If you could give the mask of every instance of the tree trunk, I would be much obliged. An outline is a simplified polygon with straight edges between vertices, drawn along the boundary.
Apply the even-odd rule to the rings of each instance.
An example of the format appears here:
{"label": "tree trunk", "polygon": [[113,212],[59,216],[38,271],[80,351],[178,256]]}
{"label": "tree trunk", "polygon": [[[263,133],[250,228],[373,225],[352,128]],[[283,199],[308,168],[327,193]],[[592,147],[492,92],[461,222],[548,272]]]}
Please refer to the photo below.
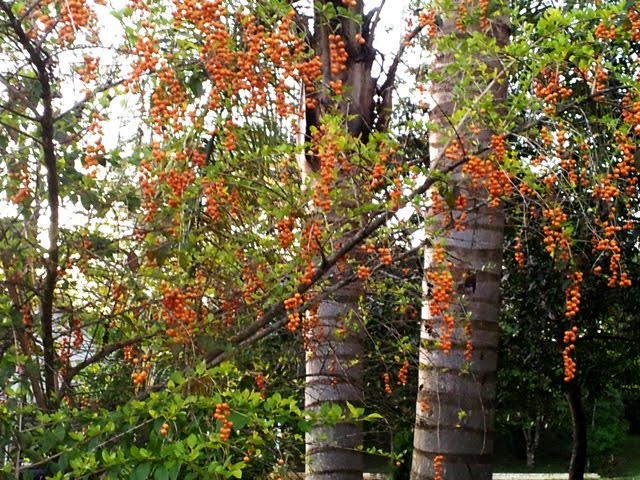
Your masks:
{"label": "tree trunk", "polygon": [[[310,140],[310,128],[318,126],[324,113],[335,107],[344,115],[349,134],[365,141],[373,125],[375,85],[371,72],[375,53],[372,47],[373,32],[363,45],[355,40],[362,26],[353,19],[339,16],[326,19],[323,6],[330,3],[337,7],[343,7],[341,0],[324,0],[317,3],[314,12],[314,32],[312,38],[314,52],[322,60],[323,84],[311,96],[316,102],[316,107],[306,112],[306,139]],[[357,406],[363,403],[363,385],[361,361],[364,349],[364,330],[359,313],[359,302],[363,292],[362,282],[357,281],[340,289],[329,299],[320,304],[318,310],[318,324],[307,333],[312,348],[307,352],[305,392],[305,405],[307,409],[318,411],[323,403],[330,402],[340,406],[343,412],[348,412],[347,402]],[[311,480],[362,480],[364,457],[362,451],[356,448],[363,443],[362,424],[355,422],[340,422],[336,424],[315,423],[306,437],[306,479]],[[346,69],[338,73],[332,71],[329,35],[340,35],[347,53]],[[343,224],[342,212],[352,203],[346,196],[341,204],[327,214],[330,224]],[[331,96],[325,86],[337,80],[342,82],[344,92],[339,104],[331,106]],[[363,1],[359,0],[350,9],[355,18],[363,19]],[[319,167],[308,154],[301,165],[303,172]],[[329,282],[335,284],[347,273],[334,269]]]}
{"label": "tree trunk", "polygon": [[[423,287],[426,299],[433,287],[427,279],[428,272],[446,270],[451,273],[453,280],[451,305],[444,313],[453,315],[456,324],[453,330],[431,300],[426,300],[422,313],[421,338],[419,360],[419,382],[411,479],[418,480],[445,478],[459,480],[489,480],[492,476],[491,456],[493,448],[498,330],[499,296],[504,217],[501,209],[486,207],[487,195],[483,188],[474,188],[458,168],[450,174],[447,181],[447,192],[466,196],[469,209],[463,232],[446,226],[445,231],[431,229],[435,244],[443,244],[446,260],[435,258],[433,248],[425,248],[425,276]],[[451,168],[454,161],[445,157],[445,148],[458,138],[463,141],[469,129],[464,123],[452,129],[451,120],[456,108],[454,89],[458,77],[447,74],[441,80],[432,82],[430,92],[436,106],[431,110],[430,120],[439,127],[429,135],[431,167],[440,170]],[[482,62],[496,74],[491,84],[478,85],[479,78],[465,94],[473,97],[487,91],[493,94],[494,104],[503,101],[506,95],[506,80],[495,81],[503,76],[501,65],[496,58],[483,58]],[[442,72],[453,63],[453,52],[436,50],[430,70],[435,73]],[[491,30],[499,45],[505,45],[508,40],[509,31],[506,21],[492,21]],[[441,15],[440,30],[445,35],[456,31],[455,15]],[[475,133],[479,150],[489,144],[491,133],[487,128]],[[462,213],[453,207],[447,213],[457,219]],[[469,339],[473,348],[469,362],[466,357]],[[458,2],[454,2],[450,11],[457,11]],[[442,347],[442,343],[450,344],[450,352]]]}
{"label": "tree trunk", "polygon": [[523,433],[525,438],[526,448],[526,466],[529,468],[535,468],[535,453],[539,444],[540,433],[541,427],[541,419],[539,415],[538,415],[533,425],[530,425],[526,427],[523,427]]}
{"label": "tree trunk", "polygon": [[569,480],[583,480],[585,472],[587,459],[587,418],[584,410],[580,388],[575,378],[568,384],[568,389],[565,394],[571,413],[573,432],[573,442],[572,453],[569,468]]}
{"label": "tree trunk", "polygon": [[[342,407],[342,412],[348,412],[347,402],[357,406],[363,403],[363,384],[361,359],[364,348],[361,334],[363,329],[358,311],[358,304],[361,294],[360,282],[343,287],[331,301],[322,302],[318,310],[318,325],[313,328],[313,353],[310,352],[306,364],[305,408],[318,411],[323,403],[331,402]],[[346,480],[362,478],[364,457],[357,447],[362,444],[362,428],[359,423],[349,422],[340,422],[334,425],[316,424],[306,436],[306,479]]]}
{"label": "tree trunk", "polygon": [[[445,478],[479,480],[492,478],[491,457],[493,446],[494,404],[495,400],[499,294],[503,218],[499,210],[488,211],[484,206],[475,215],[470,215],[471,225],[463,232],[457,232],[447,237],[445,249],[453,263],[454,284],[464,289],[463,300],[466,312],[471,312],[470,320],[473,350],[470,366],[466,366],[465,351],[467,344],[462,327],[456,325],[451,339],[452,347],[449,353],[432,346],[443,326],[442,318],[431,316],[429,305],[424,306],[421,336],[419,383],[412,471],[412,479],[418,480],[435,478],[433,463],[436,456],[443,456],[442,467]],[[456,309],[452,304],[450,312],[460,320],[463,305],[458,304]],[[463,287],[471,275],[475,275],[475,287]],[[431,251],[426,251],[425,268],[432,264]]]}

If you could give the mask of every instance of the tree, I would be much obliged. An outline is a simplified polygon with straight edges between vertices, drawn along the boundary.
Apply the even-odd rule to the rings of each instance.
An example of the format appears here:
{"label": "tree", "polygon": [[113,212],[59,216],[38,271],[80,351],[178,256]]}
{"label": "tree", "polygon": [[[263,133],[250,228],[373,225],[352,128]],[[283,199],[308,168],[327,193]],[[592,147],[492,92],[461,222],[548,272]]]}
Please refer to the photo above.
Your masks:
{"label": "tree", "polygon": [[[2,55],[2,180],[11,208],[1,227],[2,292],[1,370],[9,407],[1,409],[10,460],[2,468],[15,476],[28,463],[50,466],[54,474],[141,477],[178,471],[186,477],[252,475],[295,466],[295,444],[306,431],[322,452],[307,466],[323,476],[332,453],[347,453],[359,476],[360,421],[367,417],[360,405],[361,339],[366,317],[359,298],[380,293],[386,268],[412,254],[405,246],[421,221],[428,222],[428,254],[426,322],[422,323],[421,385],[414,476],[457,475],[457,462],[470,452],[478,478],[488,475],[493,393],[501,217],[500,202],[515,192],[522,198],[523,239],[530,225],[540,231],[562,281],[554,292],[566,305],[558,321],[568,386],[574,386],[577,318],[584,276],[604,273],[584,266],[607,258],[608,282],[622,287],[630,282],[619,240],[635,231],[636,84],[634,67],[609,52],[626,51],[638,28],[636,8],[605,5],[567,13],[549,8],[534,26],[515,15],[517,40],[506,46],[505,6],[495,3],[443,5],[438,11],[417,9],[402,46],[377,86],[371,77],[375,33],[384,15],[385,1],[366,13],[362,1],[320,1],[310,10],[293,1],[133,2],[120,10],[101,9],[114,18],[112,44],[101,44],[100,5],[43,0],[28,6],[18,2],[0,2]],[[279,342],[299,343],[311,354],[310,365],[321,377],[325,403],[303,413],[295,403],[292,383],[277,395],[267,383],[285,385],[272,361],[252,357],[251,347],[266,339],[263,352]],[[391,103],[405,50],[425,51],[429,43],[436,53],[434,67],[426,74],[422,64],[406,74],[416,79],[416,98],[429,88],[435,101],[427,124],[426,104],[407,100]],[[425,434],[442,430],[449,441],[460,430],[460,446],[475,446],[459,455]],[[134,118],[115,143],[107,134],[120,114]],[[351,441],[337,449],[329,431],[352,429]],[[450,389],[441,414],[437,415],[437,392]],[[76,224],[64,225],[59,215],[73,209]],[[475,378],[484,383],[484,393],[468,395]],[[611,87],[611,113],[598,106]],[[504,99],[508,72],[512,72],[510,98]],[[124,112],[110,104],[115,100],[129,103]],[[422,152],[428,130],[430,159]],[[399,297],[395,303],[404,308],[412,299]],[[311,180],[300,182],[300,166]],[[524,259],[524,242],[515,247]]]}
{"label": "tree", "polygon": [[[362,242],[386,224],[399,204],[397,194],[391,209],[380,194],[374,211],[368,201],[388,180],[378,173],[373,184],[370,175],[381,151],[388,157],[391,142],[363,135],[343,165],[321,164],[320,195],[302,192],[295,171],[293,137],[299,109],[293,85],[302,83],[309,97],[310,111],[323,110],[325,120],[307,133],[319,159],[343,150],[343,142],[372,127],[352,118],[348,137],[338,134],[345,117],[330,120],[333,102],[343,114],[357,103],[328,100],[340,94],[340,81],[311,95],[324,67],[345,62],[340,40],[327,29],[344,21],[350,48],[366,51],[349,10],[323,11],[327,31],[318,36],[320,57],[311,54],[288,1],[258,6],[252,15],[242,2],[212,2],[175,9],[169,2],[137,2],[112,14],[122,24],[123,42],[114,46],[118,61],[128,72],[121,75],[99,58],[98,6],[41,2],[28,9],[4,2],[3,6],[3,42],[16,47],[7,65],[7,93],[33,92],[34,105],[22,102],[36,114],[42,104],[46,115],[27,117],[7,96],[3,109],[8,151],[34,150],[16,161],[8,156],[9,190],[21,220],[4,229],[4,301],[13,323],[2,334],[7,383],[20,383],[20,389],[9,390],[13,406],[34,396],[41,412],[29,418],[31,428],[55,430],[71,417],[59,440],[85,438],[75,432],[97,417],[82,418],[66,409],[84,405],[110,409],[109,421],[141,411],[137,400],[154,412],[153,430],[144,421],[129,442],[122,441],[124,460],[95,459],[94,446],[111,442],[112,425],[92,436],[89,451],[74,460],[79,470],[105,467],[117,475],[130,475],[141,443],[150,439],[161,456],[177,415],[199,415],[214,404],[198,397],[197,406],[164,410],[165,422],[155,416],[158,392],[175,387],[172,372],[181,371],[189,377],[181,389],[208,383],[201,366],[217,367],[234,354],[229,345],[246,347],[286,326],[291,333],[301,332],[301,312],[339,291],[348,292],[358,275],[349,272],[336,281],[337,265]],[[55,449],[69,446],[47,440],[43,449],[23,454],[39,437],[22,437],[20,427],[11,429],[11,457],[17,471],[25,458],[37,464],[51,463],[60,473],[69,468],[69,457]],[[127,99],[139,112],[139,129],[108,150],[101,136],[112,113],[106,106],[116,95]],[[239,403],[216,413],[218,442],[229,441],[229,418],[244,401],[227,391],[219,393],[216,407],[232,396]],[[77,74],[84,87],[73,107],[54,114],[54,90],[66,90]],[[344,205],[325,216],[326,205],[340,205],[345,171],[352,166],[356,185],[370,184]],[[39,214],[51,210],[49,252],[31,252],[40,234]],[[61,231],[57,210],[61,202],[77,209],[82,226]],[[40,189],[39,144],[46,146],[49,189]],[[64,55],[77,67],[69,79],[62,73]],[[313,201],[321,213],[309,215],[304,206]],[[21,387],[24,374],[32,379],[28,393]],[[22,54],[30,58],[29,71],[22,71]],[[46,277],[40,282],[38,262],[45,266]],[[354,79],[361,62],[352,57]],[[133,379],[133,385],[122,384],[123,373]],[[76,136],[88,124],[90,137]],[[222,464],[225,473],[242,471]],[[25,341],[11,342],[12,332]],[[15,415],[34,414],[29,407]],[[237,447],[247,454],[256,447]],[[190,474],[201,472],[194,462]],[[161,468],[152,462],[146,471]],[[58,257],[63,245],[67,257]],[[30,231],[22,239],[19,229]],[[40,341],[44,354],[38,358]]]}
{"label": "tree", "polygon": [[[498,197],[503,192],[490,190],[495,200],[486,205],[491,180],[500,180],[500,171],[495,178],[484,176],[475,182],[466,176],[469,171],[463,164],[469,162],[486,162],[500,166],[504,160],[504,136],[492,133],[488,124],[477,127],[469,126],[476,119],[462,106],[492,102],[499,105],[505,101],[507,78],[498,57],[509,36],[509,28],[503,17],[488,18],[486,9],[471,13],[470,20],[459,12],[461,6],[437,7],[430,15],[438,15],[440,32],[452,43],[435,41],[435,55],[431,70],[433,77],[430,92],[433,102],[429,116],[435,127],[428,140],[432,169],[449,174],[432,192],[432,209],[438,221],[430,227],[435,239],[425,252],[424,296],[429,299],[423,308],[421,331],[419,385],[417,403],[412,474],[413,479],[441,478],[445,475],[454,478],[490,478],[493,435],[496,359],[503,219]],[[473,31],[496,41],[482,43],[487,51],[475,58],[465,50],[464,38],[472,36]],[[479,77],[473,84],[458,72],[456,51],[464,51],[464,59]],[[490,149],[485,161],[475,155]],[[442,203],[447,202],[451,209],[443,210]],[[465,98],[455,94],[457,89]]]}

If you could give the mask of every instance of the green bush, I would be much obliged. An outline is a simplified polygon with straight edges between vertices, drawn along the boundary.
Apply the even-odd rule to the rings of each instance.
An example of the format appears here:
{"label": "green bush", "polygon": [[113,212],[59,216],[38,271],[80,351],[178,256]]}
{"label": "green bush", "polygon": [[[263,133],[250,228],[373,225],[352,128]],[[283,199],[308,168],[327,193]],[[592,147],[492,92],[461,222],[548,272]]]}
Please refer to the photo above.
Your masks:
{"label": "green bush", "polygon": [[610,466],[613,453],[623,445],[630,426],[625,418],[624,406],[620,392],[614,389],[608,389],[603,397],[596,398],[592,406],[592,417],[588,432],[588,443],[589,459],[593,468],[600,469]]}

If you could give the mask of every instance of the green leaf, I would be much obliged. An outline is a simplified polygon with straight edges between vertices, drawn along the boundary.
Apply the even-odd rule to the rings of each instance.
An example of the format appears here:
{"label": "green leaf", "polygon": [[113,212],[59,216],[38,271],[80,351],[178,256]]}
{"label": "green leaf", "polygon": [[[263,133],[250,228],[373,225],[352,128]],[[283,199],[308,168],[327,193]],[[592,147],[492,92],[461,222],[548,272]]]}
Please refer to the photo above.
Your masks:
{"label": "green leaf", "polygon": [[169,462],[165,464],[168,468],[169,478],[171,480],[176,480],[178,477],[181,467],[182,466],[178,463],[173,462]]}
{"label": "green leaf", "polygon": [[361,417],[364,412],[364,408],[360,408],[356,407],[349,402],[347,402],[347,406],[350,414],[353,419]]}
{"label": "green leaf", "polygon": [[194,434],[190,434],[186,441],[186,442],[188,446],[192,449],[196,447],[197,444],[198,446],[199,441],[198,437]]}
{"label": "green leaf", "polygon": [[383,419],[384,417],[381,415],[377,413],[370,413],[372,414],[368,414],[365,418],[365,420],[370,421]]}
{"label": "green leaf", "polygon": [[169,471],[165,467],[161,465],[155,470],[154,475],[154,479],[157,480],[169,480]]}
{"label": "green leaf", "polygon": [[130,476],[130,480],[148,480],[151,469],[151,463],[144,463],[139,465],[132,471]]}

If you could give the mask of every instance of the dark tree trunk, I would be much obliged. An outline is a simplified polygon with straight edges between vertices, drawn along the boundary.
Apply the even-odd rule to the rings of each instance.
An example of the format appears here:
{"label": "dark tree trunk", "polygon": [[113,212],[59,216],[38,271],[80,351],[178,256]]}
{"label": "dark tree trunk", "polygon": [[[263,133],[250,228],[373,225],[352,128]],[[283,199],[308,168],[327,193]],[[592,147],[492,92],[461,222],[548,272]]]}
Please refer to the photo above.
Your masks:
{"label": "dark tree trunk", "polygon": [[583,480],[585,472],[587,459],[587,420],[582,401],[581,389],[574,378],[568,385],[568,389],[565,394],[571,413],[573,432],[573,442],[572,453],[569,468],[569,480]]}

